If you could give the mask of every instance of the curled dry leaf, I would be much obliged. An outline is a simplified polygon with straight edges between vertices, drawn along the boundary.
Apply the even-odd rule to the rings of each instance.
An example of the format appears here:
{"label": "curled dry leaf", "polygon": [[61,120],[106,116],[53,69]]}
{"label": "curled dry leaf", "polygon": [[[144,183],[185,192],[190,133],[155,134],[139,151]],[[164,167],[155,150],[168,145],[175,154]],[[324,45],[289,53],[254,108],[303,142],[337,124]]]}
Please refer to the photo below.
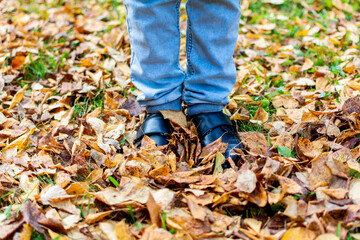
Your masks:
{"label": "curled dry leaf", "polygon": [[164,118],[169,120],[174,123],[178,125],[184,129],[186,129],[188,124],[187,123],[186,117],[182,111],[164,110],[162,110],[160,111]]}
{"label": "curled dry leaf", "polygon": [[43,228],[39,223],[39,221],[43,220],[45,217],[45,215],[29,200],[27,200],[23,205],[21,211],[21,212],[23,215],[25,221],[39,232],[42,233],[44,233],[44,229]]}
{"label": "curled dry leaf", "polygon": [[269,117],[269,113],[264,110],[260,105],[259,107],[256,113],[255,112],[254,120],[258,120],[264,123],[268,121]]}
{"label": "curled dry leaf", "polygon": [[342,108],[343,112],[347,115],[349,115],[353,113],[355,113],[359,114],[360,112],[360,97],[358,96],[350,98],[348,98],[344,103]]}
{"label": "curled dry leaf", "polygon": [[64,189],[57,185],[52,185],[54,186],[48,186],[48,188],[44,189],[40,194],[40,199],[43,204],[50,204],[49,200],[65,196],[66,195],[67,195],[66,191]]}
{"label": "curled dry leaf", "polygon": [[326,186],[329,184],[333,176],[332,171],[328,166],[327,164],[328,156],[327,154],[323,154],[318,157],[312,161],[312,166],[311,170],[309,174],[309,178],[308,178],[311,189],[316,189],[317,187]]}
{"label": "curled dry leaf", "polygon": [[246,193],[250,193],[254,191],[256,187],[257,180],[256,176],[253,171],[249,170],[240,170],[237,174],[237,179],[234,185],[237,189],[241,191]]}
{"label": "curled dry leaf", "polygon": [[239,134],[243,145],[248,148],[251,152],[258,154],[261,154],[265,155],[266,153],[266,148],[268,147],[268,143],[264,135],[258,132],[244,132]]}
{"label": "curled dry leaf", "polygon": [[172,234],[166,230],[162,228],[156,228],[156,226],[154,225],[151,227],[146,229],[143,235],[142,239],[145,240],[155,240],[159,239],[166,240],[172,240],[173,238]]}
{"label": "curled dry leaf", "polygon": [[360,204],[360,179],[354,179],[350,182],[349,193],[349,198],[356,204]]}
{"label": "curled dry leaf", "polygon": [[161,227],[161,223],[162,223],[160,214],[161,208],[162,207],[158,204],[156,202],[153,196],[150,191],[149,196],[147,202],[147,208],[149,212],[150,218],[153,224],[154,224],[159,227]]}
{"label": "curled dry leaf", "polygon": [[290,194],[298,194],[302,193],[302,187],[297,183],[293,180],[292,179],[280,176],[277,176],[277,178],[281,186],[284,190],[285,191]]}
{"label": "curled dry leaf", "polygon": [[98,213],[90,214],[86,217],[84,221],[88,224],[91,224],[97,222],[101,220],[105,217],[112,213],[114,211],[105,211],[107,212],[102,212]]}
{"label": "curled dry leaf", "polygon": [[321,149],[317,149],[310,140],[304,138],[300,138],[297,143],[297,154],[299,154],[301,156],[307,157],[312,159],[320,155],[321,151]]}

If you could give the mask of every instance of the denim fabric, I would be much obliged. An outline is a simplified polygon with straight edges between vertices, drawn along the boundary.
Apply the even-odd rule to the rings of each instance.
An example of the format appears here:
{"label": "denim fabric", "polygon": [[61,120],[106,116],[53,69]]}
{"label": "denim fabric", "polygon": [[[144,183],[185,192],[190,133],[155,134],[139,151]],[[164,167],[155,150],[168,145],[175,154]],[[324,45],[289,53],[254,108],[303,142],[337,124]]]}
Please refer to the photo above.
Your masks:
{"label": "denim fabric", "polygon": [[133,83],[143,94],[137,98],[140,105],[146,107],[148,112],[155,112],[166,109],[181,110],[181,98],[188,107],[188,115],[194,115],[198,113],[220,111],[228,102],[228,97],[236,81],[236,70],[233,58],[233,54],[237,40],[240,16],[240,0],[188,0],[186,4],[188,19],[186,46],[187,54],[187,73],[179,65],[180,36],[179,21],[181,0],[124,0],[127,11],[127,20],[132,52],[131,69],[131,79]]}

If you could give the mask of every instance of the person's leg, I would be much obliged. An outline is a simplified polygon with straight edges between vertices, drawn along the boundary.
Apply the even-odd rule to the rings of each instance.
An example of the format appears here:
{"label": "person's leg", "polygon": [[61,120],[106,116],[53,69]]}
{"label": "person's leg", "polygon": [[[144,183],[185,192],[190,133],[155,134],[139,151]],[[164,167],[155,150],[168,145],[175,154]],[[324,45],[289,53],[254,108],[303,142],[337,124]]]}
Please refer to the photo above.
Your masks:
{"label": "person's leg", "polygon": [[146,107],[147,116],[139,128],[136,139],[137,147],[141,147],[141,142],[145,134],[148,136],[159,146],[168,144],[168,137],[171,132],[169,122],[163,118],[159,110],[174,110],[181,111],[181,106],[183,83],[186,75],[179,63],[180,39],[179,19],[180,15],[179,7],[181,0],[124,0],[127,12],[127,21],[132,53],[131,66],[131,79],[133,83],[143,94],[139,96],[137,100],[141,106]]}
{"label": "person's leg", "polygon": [[127,12],[127,20],[132,52],[131,69],[131,79],[133,83],[143,94],[138,97],[138,101],[141,106],[146,107],[147,113],[155,113],[161,110],[176,110],[181,111],[181,102],[183,83],[186,75],[179,64],[180,39],[179,20],[179,8],[181,0],[124,0]]}
{"label": "person's leg", "polygon": [[228,104],[228,96],[233,88],[236,80],[236,71],[233,56],[237,40],[241,11],[240,6],[240,0],[188,0],[187,5],[188,22],[187,37],[187,72],[188,76],[184,83],[184,91],[183,98],[188,107],[188,115],[195,115],[200,113],[221,111],[224,106]]}
{"label": "person's leg", "polygon": [[[184,88],[183,98],[188,107],[187,112],[193,122],[196,126],[200,141],[203,147],[221,137],[223,142],[228,143],[228,147],[224,154],[226,159],[231,156],[236,164],[239,157],[232,155],[234,148],[242,148],[240,140],[228,116],[222,113],[222,109],[228,102],[228,96],[233,88],[236,80],[236,69],[233,57],[238,35],[239,24],[241,11],[240,6],[240,0],[188,0],[187,5],[188,20],[187,39],[187,70],[188,76],[184,83]],[[223,168],[229,168],[231,164],[227,161],[223,164]]]}

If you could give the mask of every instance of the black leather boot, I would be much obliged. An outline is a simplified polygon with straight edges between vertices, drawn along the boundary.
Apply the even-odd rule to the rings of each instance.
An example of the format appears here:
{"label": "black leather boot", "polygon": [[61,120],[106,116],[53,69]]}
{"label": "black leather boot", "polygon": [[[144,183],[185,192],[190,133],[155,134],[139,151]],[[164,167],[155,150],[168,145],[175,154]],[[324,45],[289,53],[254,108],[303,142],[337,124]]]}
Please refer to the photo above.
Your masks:
{"label": "black leather boot", "polygon": [[150,113],[152,114],[147,114],[147,115],[144,121],[141,125],[138,130],[137,135],[135,142],[136,144],[137,142],[137,148],[141,148],[141,141],[145,135],[146,135],[156,142],[157,147],[158,146],[162,146],[168,144],[168,139],[171,133],[171,126],[168,120],[164,119],[161,113]]}
{"label": "black leather boot", "polygon": [[[242,145],[240,140],[236,133],[236,131],[229,117],[221,111],[219,112],[204,113],[192,116],[191,115],[191,120],[197,128],[198,136],[200,140],[202,147],[205,147],[219,138],[222,137],[222,142],[228,143],[228,147],[224,155],[226,160],[230,156],[236,165],[239,159],[236,155],[231,155],[234,148],[242,149]],[[228,161],[227,161],[221,166],[225,169],[231,167]]]}

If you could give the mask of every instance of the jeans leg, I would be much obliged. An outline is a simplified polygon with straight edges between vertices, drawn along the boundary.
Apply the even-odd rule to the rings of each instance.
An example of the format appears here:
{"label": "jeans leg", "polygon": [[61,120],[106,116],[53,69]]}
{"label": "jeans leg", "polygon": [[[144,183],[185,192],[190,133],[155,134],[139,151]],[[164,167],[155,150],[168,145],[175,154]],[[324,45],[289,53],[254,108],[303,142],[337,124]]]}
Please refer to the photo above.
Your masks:
{"label": "jeans leg", "polygon": [[181,0],[124,0],[127,12],[127,20],[132,52],[131,69],[131,79],[133,83],[143,94],[139,96],[137,100],[141,106],[146,107],[148,112],[156,112],[160,110],[174,110],[181,111],[181,102],[183,83],[186,75],[179,63],[180,39],[179,17],[180,13],[179,9]]}
{"label": "jeans leg", "polygon": [[233,57],[238,35],[239,24],[241,12],[240,5],[240,0],[188,0],[186,7],[188,16],[187,43],[187,78],[184,83],[184,100],[188,107],[188,115],[194,115],[199,113],[219,111],[229,102],[228,96],[233,88],[236,80],[236,69]]}

